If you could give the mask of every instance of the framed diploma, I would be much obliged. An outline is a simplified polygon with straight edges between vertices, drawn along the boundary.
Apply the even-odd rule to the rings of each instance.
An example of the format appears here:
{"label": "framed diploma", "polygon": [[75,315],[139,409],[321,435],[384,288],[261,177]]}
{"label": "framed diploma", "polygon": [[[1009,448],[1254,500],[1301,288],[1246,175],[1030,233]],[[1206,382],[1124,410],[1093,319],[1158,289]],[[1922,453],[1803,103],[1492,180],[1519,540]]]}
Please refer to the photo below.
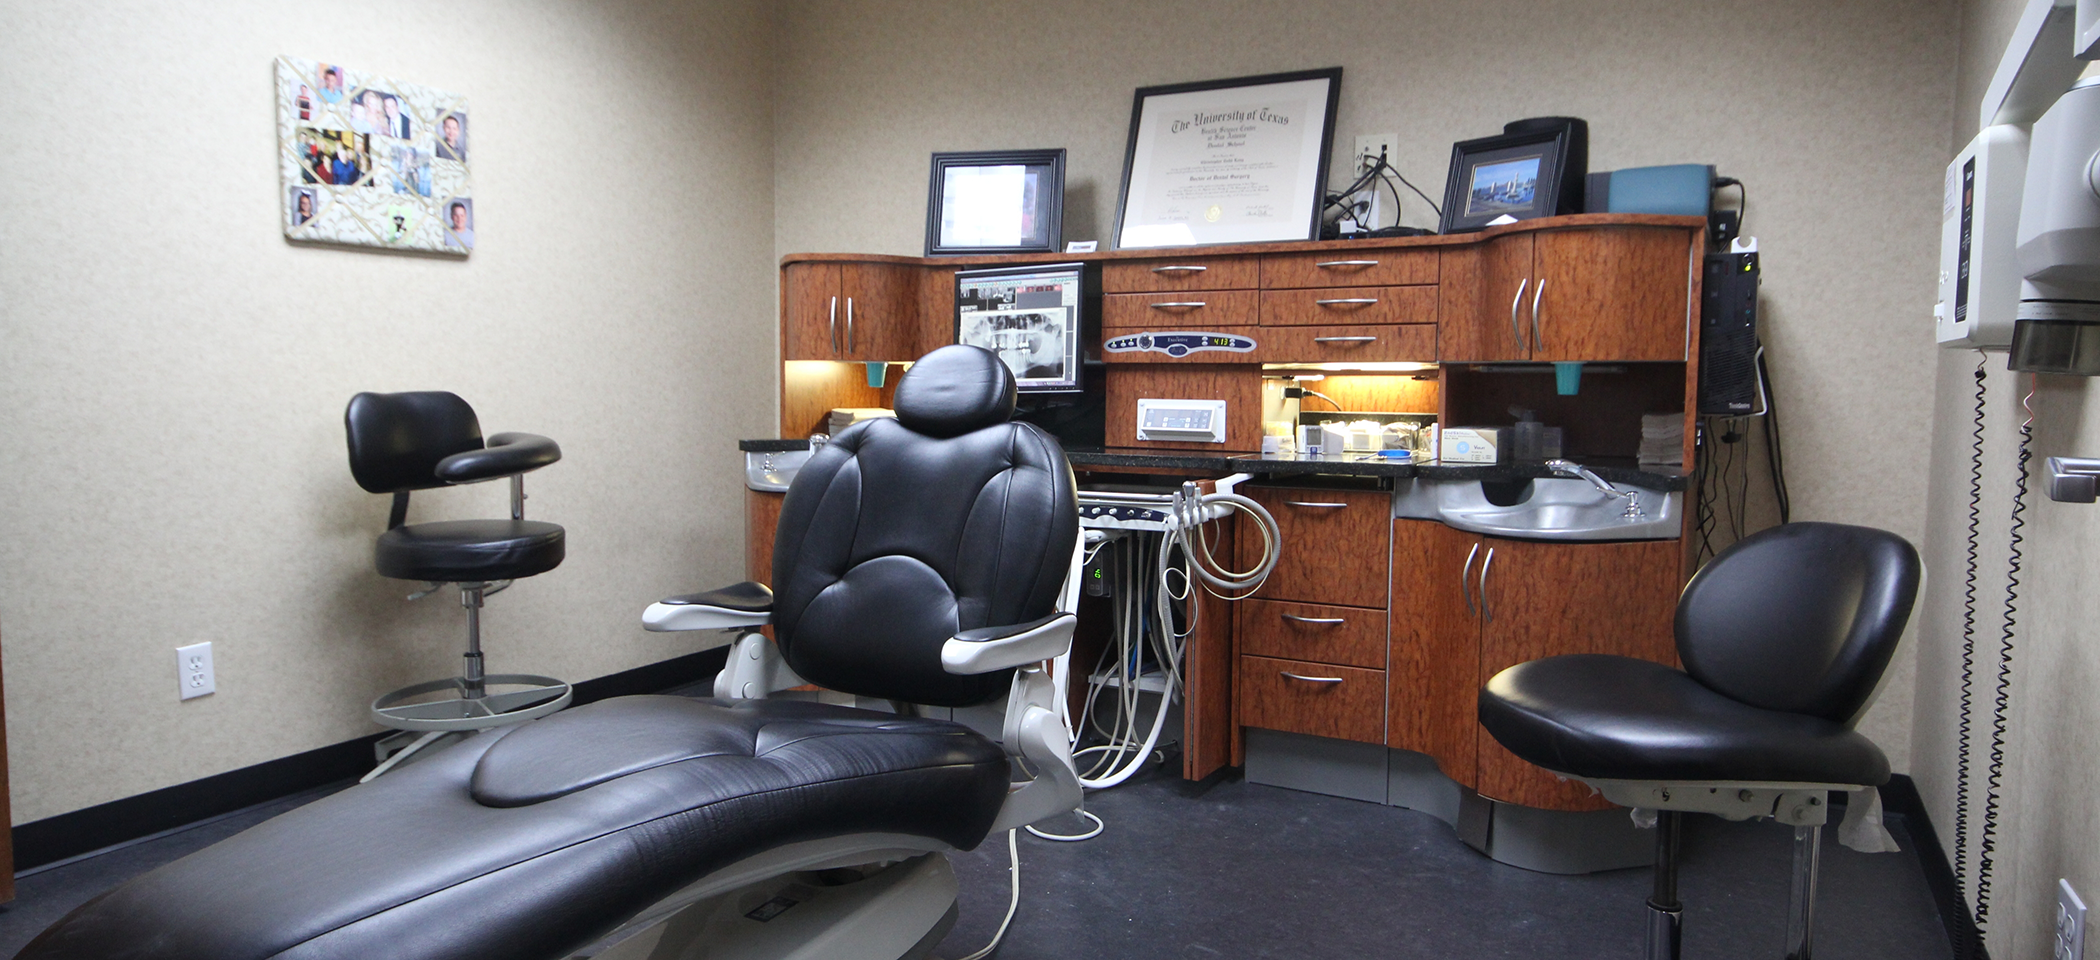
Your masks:
{"label": "framed diploma", "polygon": [[1338,68],[1142,88],[1136,90],[1114,234],[1116,249],[1316,239],[1342,71]]}

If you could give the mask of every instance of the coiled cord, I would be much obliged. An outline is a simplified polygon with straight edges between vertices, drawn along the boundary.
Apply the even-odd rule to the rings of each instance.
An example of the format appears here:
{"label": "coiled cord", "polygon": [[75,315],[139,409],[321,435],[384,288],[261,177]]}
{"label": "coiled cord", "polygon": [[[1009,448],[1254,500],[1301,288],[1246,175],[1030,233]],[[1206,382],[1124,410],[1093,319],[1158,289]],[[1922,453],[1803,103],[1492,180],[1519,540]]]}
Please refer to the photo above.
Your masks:
{"label": "coiled cord", "polygon": [[1973,682],[1976,642],[1977,585],[1986,409],[1986,355],[1979,352],[1974,377],[1976,386],[1971,441],[1963,602],[1957,767],[1955,791],[1953,874],[1959,889],[1966,880],[1969,759],[1972,734]]}
{"label": "coiled cord", "polygon": [[1978,845],[1976,924],[1980,927],[1988,922],[1998,806],[2003,771],[2018,597],[2022,559],[2024,517],[2034,420],[2031,402],[2039,376],[2035,376],[2021,402],[2026,414],[2021,424],[2009,537],[2008,578],[2004,620],[1992,709],[1992,734],[1986,774],[1984,815]]}

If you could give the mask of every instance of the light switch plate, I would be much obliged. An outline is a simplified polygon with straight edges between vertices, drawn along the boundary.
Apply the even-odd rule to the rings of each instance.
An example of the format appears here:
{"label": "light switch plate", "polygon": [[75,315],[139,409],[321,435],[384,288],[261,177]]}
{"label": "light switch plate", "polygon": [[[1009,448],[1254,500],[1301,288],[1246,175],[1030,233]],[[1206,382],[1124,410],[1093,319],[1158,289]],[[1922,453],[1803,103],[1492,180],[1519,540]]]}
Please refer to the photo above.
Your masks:
{"label": "light switch plate", "polygon": [[186,700],[215,693],[215,673],[213,667],[211,643],[209,641],[177,648],[179,689],[180,699]]}
{"label": "light switch plate", "polygon": [[2057,960],[2082,960],[2085,923],[2087,908],[2066,879],[2060,879],[2058,887],[2058,907],[2056,915],[2053,958]]}

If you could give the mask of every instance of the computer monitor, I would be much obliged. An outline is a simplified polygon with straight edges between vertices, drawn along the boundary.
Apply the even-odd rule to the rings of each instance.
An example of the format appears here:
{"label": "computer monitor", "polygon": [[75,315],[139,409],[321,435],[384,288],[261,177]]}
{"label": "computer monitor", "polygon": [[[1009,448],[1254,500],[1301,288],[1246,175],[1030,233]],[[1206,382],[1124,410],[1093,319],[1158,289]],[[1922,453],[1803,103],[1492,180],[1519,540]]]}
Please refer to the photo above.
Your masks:
{"label": "computer monitor", "polygon": [[1066,263],[958,271],[956,275],[956,343],[982,347],[998,355],[1013,372],[1021,393],[1074,393],[1083,390],[1082,338],[1086,309],[1084,264]]}

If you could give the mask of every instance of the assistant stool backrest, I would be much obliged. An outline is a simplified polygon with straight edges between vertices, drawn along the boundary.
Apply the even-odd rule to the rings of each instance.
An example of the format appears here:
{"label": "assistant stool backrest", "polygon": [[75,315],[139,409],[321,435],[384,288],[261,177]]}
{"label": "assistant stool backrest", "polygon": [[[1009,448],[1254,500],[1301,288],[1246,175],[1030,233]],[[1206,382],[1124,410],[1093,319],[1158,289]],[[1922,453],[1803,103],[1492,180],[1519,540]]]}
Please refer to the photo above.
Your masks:
{"label": "assistant stool backrest", "polygon": [[783,657],[799,676],[841,692],[934,705],[962,707],[1006,695],[1012,670],[973,676],[949,675],[941,665],[941,647],[960,630],[1027,623],[1053,613],[1078,537],[1076,496],[1070,467],[1056,441],[1032,425],[1011,423],[1016,384],[1003,362],[980,347],[948,346],[921,357],[897,384],[895,419],[866,420],[842,431],[805,463],[785,497],[776,536],[773,573],[775,635]]}
{"label": "assistant stool backrest", "polygon": [[439,461],[455,454],[485,447],[476,415],[467,401],[445,390],[394,393],[359,393],[351,399],[345,414],[351,472],[361,487],[372,493],[393,493],[447,486],[435,473]]}
{"label": "assistant stool backrest", "polygon": [[1796,521],[1742,539],[1716,556],[1686,586],[1676,611],[1675,630],[1678,651],[1687,672],[1710,689],[1760,708],[1810,715],[1845,724],[1853,723],[1872,695],[1897,647],[1919,588],[1922,567],[1915,549],[1900,536],[1873,528]]}

